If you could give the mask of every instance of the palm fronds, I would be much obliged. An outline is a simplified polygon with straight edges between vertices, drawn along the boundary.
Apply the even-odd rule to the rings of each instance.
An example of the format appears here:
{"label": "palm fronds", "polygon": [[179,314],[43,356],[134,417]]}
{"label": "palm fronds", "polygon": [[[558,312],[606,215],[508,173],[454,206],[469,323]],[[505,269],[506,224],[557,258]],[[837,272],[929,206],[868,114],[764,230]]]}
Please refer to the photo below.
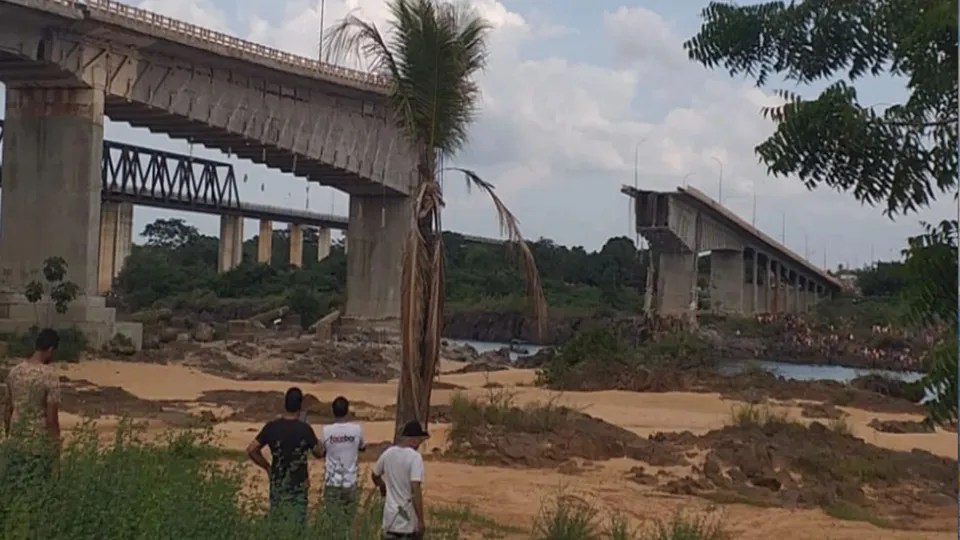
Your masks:
{"label": "palm fronds", "polygon": [[[438,365],[443,318],[444,278],[444,250],[441,225],[442,195],[437,179],[438,159],[455,155],[467,142],[469,128],[476,116],[480,89],[473,77],[486,66],[489,23],[464,4],[427,0],[389,0],[390,26],[384,34],[374,25],[351,14],[335,25],[326,37],[327,60],[355,59],[366,63],[371,70],[389,77],[393,84],[388,101],[393,120],[418,154],[418,185],[412,198],[413,212],[405,243],[401,291],[402,368],[398,393],[397,424],[416,419],[426,426],[433,379]],[[469,185],[484,190],[492,199],[503,231],[521,256],[527,278],[527,287],[539,331],[543,327],[546,309],[533,255],[520,234],[516,219],[494,192],[493,187],[472,171],[457,169],[465,174]]]}

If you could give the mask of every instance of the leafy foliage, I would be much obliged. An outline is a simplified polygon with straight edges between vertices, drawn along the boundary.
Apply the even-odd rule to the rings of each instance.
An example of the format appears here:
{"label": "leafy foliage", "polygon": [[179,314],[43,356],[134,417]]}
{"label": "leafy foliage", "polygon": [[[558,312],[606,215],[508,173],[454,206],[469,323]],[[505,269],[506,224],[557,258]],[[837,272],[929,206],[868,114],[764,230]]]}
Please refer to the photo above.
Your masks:
{"label": "leafy foliage", "polygon": [[[712,1],[702,12],[704,22],[699,33],[684,44],[689,56],[709,68],[722,67],[732,75],[749,75],[762,85],[775,75],[789,82],[804,85],[837,79],[812,100],[788,91],[778,92],[787,104],[763,111],[777,126],[775,134],[755,149],[772,175],[797,175],[810,188],[822,185],[850,192],[867,204],[885,204],[887,213],[893,215],[925,207],[940,193],[957,193],[957,0],[853,0],[839,3],[831,0],[810,0],[793,3],[774,2],[745,6]],[[885,72],[905,80],[910,99],[880,111],[860,103],[853,82]]]}
{"label": "leafy foliage", "polygon": [[903,295],[908,311],[909,320],[916,325],[936,325],[943,329],[939,344],[928,354],[928,386],[937,390],[935,398],[928,403],[928,411],[932,420],[942,423],[956,422],[958,397],[957,388],[958,364],[957,330],[958,326],[957,309],[954,299],[957,294],[958,259],[958,221],[945,221],[936,226],[927,225],[925,234],[911,239],[905,264],[907,282]]}
{"label": "leafy foliage", "polygon": [[[775,2],[745,6],[712,2],[702,12],[704,22],[699,33],[683,45],[691,58],[709,68],[722,67],[732,75],[748,75],[764,86],[773,75],[802,86],[832,80],[814,100],[786,91],[779,92],[786,104],[762,111],[777,124],[775,133],[755,150],[772,175],[797,175],[810,189],[823,185],[849,193],[865,204],[884,206],[884,213],[892,217],[921,209],[943,194],[957,198],[958,62],[956,0],[809,0],[791,3]],[[904,268],[903,296],[908,304],[910,321],[919,324],[935,322],[946,328],[942,346],[931,356],[928,382],[939,392],[929,409],[933,421],[953,421],[957,415],[956,305],[952,303],[957,285],[957,221],[946,221],[911,240]],[[885,74],[905,81],[909,96],[904,103],[890,105],[881,111],[860,103],[854,83],[862,79]]]}
{"label": "leafy foliage", "polygon": [[42,283],[36,280],[31,281],[25,285],[24,295],[28,301],[36,307],[46,292],[53,302],[55,311],[60,314],[65,314],[69,308],[69,303],[76,299],[80,291],[79,287],[76,283],[66,280],[68,265],[62,257],[54,256],[46,259],[43,264],[42,273],[46,282],[46,286]]}
{"label": "leafy foliage", "polygon": [[[85,334],[79,328],[71,327],[58,330],[60,341],[55,358],[57,362],[77,363],[89,346],[89,342]],[[40,330],[39,326],[33,326],[25,333],[7,336],[5,340],[8,344],[8,352],[11,357],[25,358],[30,356],[34,351],[36,340]]]}
{"label": "leafy foliage", "polygon": [[905,285],[907,276],[903,262],[897,261],[885,262],[881,261],[855,272],[857,277],[857,284],[862,294],[868,297],[893,297],[901,293]]}
{"label": "leafy foliage", "polygon": [[[316,235],[305,231],[303,268],[288,266],[289,237],[286,231],[274,231],[272,264],[266,265],[255,264],[257,237],[247,240],[243,247],[245,259],[237,268],[222,274],[216,272],[217,238],[200,234],[194,227],[188,225],[188,235],[196,239],[191,243],[172,243],[181,247],[136,246],[126,261],[115,292],[124,306],[133,311],[159,307],[208,311],[233,303],[238,299],[264,299],[267,304],[285,303],[295,289],[314,291],[329,309],[342,308],[346,287],[346,259],[342,246],[333,245],[329,256],[322,261],[316,261]],[[590,315],[598,310],[636,312],[642,308],[642,289],[645,282],[646,253],[637,251],[632,240],[624,237],[611,238],[599,251],[588,252],[581,247],[567,248],[545,239],[528,244],[542,276],[544,293],[554,312]],[[521,311],[525,302],[524,275],[511,261],[512,255],[505,246],[468,244],[459,234],[446,232],[444,236],[446,279],[446,304],[448,310]],[[153,239],[145,232],[148,245]]]}

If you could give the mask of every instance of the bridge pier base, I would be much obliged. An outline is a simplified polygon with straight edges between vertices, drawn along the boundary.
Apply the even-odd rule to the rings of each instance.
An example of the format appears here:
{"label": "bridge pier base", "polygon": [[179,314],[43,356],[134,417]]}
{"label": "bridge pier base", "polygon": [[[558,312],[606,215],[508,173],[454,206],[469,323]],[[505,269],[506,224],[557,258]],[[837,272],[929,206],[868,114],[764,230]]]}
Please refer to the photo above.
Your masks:
{"label": "bridge pier base", "polygon": [[291,223],[288,225],[289,235],[289,264],[298,267],[302,267],[303,263],[303,229],[301,225]]}
{"label": "bridge pier base", "polygon": [[229,215],[222,215],[220,221],[220,230],[218,264],[218,272],[223,273],[237,267],[242,261],[243,225],[243,219],[241,216]]}
{"label": "bridge pier base", "polygon": [[329,257],[331,249],[331,230],[329,229],[322,228],[317,230],[317,262],[322,261]]}
{"label": "bridge pier base", "polygon": [[[86,334],[92,346],[99,348],[118,333],[123,333],[139,348],[142,341],[142,325],[115,321],[115,309],[105,307],[105,300],[98,296],[101,208],[101,162],[103,138],[104,93],[98,90],[69,88],[11,88],[7,86],[3,154],[3,193],[0,211],[0,333],[26,332],[31,326],[78,327]],[[43,299],[34,307],[23,296],[26,285],[33,280],[44,281],[42,270],[45,259],[61,256],[68,265],[66,279],[79,286],[79,294],[63,315],[55,313],[49,300]]]}
{"label": "bridge pier base", "polygon": [[696,280],[696,263],[697,255],[693,253],[658,253],[657,257],[655,282],[656,290],[647,293],[653,295],[653,304],[655,311],[661,314],[674,316],[689,313],[693,299],[693,291]]}
{"label": "bridge pier base", "polygon": [[258,263],[263,264],[270,264],[272,259],[272,248],[273,226],[272,221],[268,220],[261,220],[259,224],[258,246],[257,259]]}
{"label": "bridge pier base", "polygon": [[710,256],[710,278],[711,308],[715,311],[731,314],[743,314],[744,281],[744,256],[742,251],[736,250],[712,250]]}
{"label": "bridge pier base", "polygon": [[372,196],[368,197],[350,195],[349,222],[345,245],[349,244],[350,248],[347,254],[347,298],[341,328],[343,332],[374,333],[386,339],[398,338],[401,306],[401,278],[404,246],[412,221],[412,203],[409,197]]}

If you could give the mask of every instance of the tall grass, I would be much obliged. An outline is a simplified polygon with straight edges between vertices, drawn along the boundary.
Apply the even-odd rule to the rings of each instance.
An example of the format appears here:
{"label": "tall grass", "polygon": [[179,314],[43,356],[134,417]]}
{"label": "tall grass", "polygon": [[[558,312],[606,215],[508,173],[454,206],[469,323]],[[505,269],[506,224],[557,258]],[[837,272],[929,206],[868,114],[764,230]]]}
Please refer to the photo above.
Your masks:
{"label": "tall grass", "polygon": [[[250,494],[249,468],[236,459],[240,456],[217,447],[210,432],[178,431],[148,441],[135,425],[123,421],[109,445],[99,441],[95,425],[86,422],[72,433],[62,451],[57,473],[52,476],[14,461],[23,455],[15,441],[0,441],[0,537],[4,540],[31,540],[42,538],[61,540],[87,540],[91,538],[142,540],[164,540],[178,538],[213,540],[300,540],[307,537],[328,540],[379,540],[381,536],[382,499],[372,491],[361,497],[355,519],[351,522],[338,513],[325,511],[319,504],[311,510],[306,526],[266,516],[265,497]],[[537,540],[716,540],[727,539],[719,525],[709,521],[678,516],[641,530],[631,530],[625,519],[614,516],[608,521],[599,520],[597,511],[585,503],[558,497],[554,505],[543,508],[529,536]],[[527,531],[496,523],[467,509],[428,508],[427,539],[457,540],[462,534],[487,538],[527,536]]]}
{"label": "tall grass", "polygon": [[[13,469],[9,466],[18,453],[9,441],[0,446],[0,538],[11,540],[46,538],[61,540],[100,538],[148,539],[199,538],[206,540],[283,539],[317,538],[350,539],[351,525],[336,516],[327,516],[320,507],[313,510],[306,531],[290,521],[266,518],[262,501],[245,494],[245,474],[239,462],[219,459],[222,455],[206,435],[186,431],[172,434],[154,442],[145,442],[131,425],[124,425],[118,431],[112,444],[100,445],[93,425],[85,425],[76,432],[62,452],[58,477],[40,477],[37,470]],[[369,497],[360,502],[355,527],[358,539],[379,538],[379,504]]]}
{"label": "tall grass", "polygon": [[574,497],[559,495],[542,508],[534,523],[532,534],[533,540],[730,540],[731,537],[717,517],[708,515],[689,516],[677,512],[667,519],[657,519],[638,529],[632,529],[626,519],[621,514],[613,514],[605,518],[597,509],[585,501]]}

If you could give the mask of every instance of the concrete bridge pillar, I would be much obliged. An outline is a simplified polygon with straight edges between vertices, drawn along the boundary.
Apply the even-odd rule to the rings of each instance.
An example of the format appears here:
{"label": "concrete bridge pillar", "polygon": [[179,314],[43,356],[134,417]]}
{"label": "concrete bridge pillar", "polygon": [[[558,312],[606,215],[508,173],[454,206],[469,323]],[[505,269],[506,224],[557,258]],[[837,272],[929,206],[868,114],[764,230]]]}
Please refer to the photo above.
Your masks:
{"label": "concrete bridge pillar", "polygon": [[131,250],[132,244],[133,203],[102,202],[101,207],[98,257],[98,285],[97,290],[99,294],[107,294],[112,288],[114,280],[122,271],[123,265]]}
{"label": "concrete bridge pillar", "polygon": [[743,313],[744,265],[743,252],[738,250],[712,250],[710,256],[710,279],[711,305],[714,310],[726,313]]}
{"label": "concrete bridge pillar", "polygon": [[118,210],[118,204],[104,202],[101,206],[100,229],[98,265],[98,278],[97,293],[104,295],[111,290],[113,281],[114,260],[117,234]]}
{"label": "concrete bridge pillar", "polygon": [[805,290],[806,302],[808,311],[813,309],[817,304],[817,284],[813,281],[809,281],[807,284],[807,289]]}
{"label": "concrete bridge pillar", "polygon": [[696,265],[697,255],[693,253],[659,253],[657,257],[657,264],[656,287],[654,304],[658,313],[665,315],[681,315],[689,312],[693,301],[693,290],[696,285]]}
{"label": "concrete bridge pillar", "polygon": [[398,331],[401,302],[401,275],[405,240],[412,223],[412,201],[406,197],[363,196],[351,195],[350,200],[348,228],[344,248],[349,244],[350,249],[347,253],[347,295],[344,317],[354,324],[371,325],[383,324],[386,331]]}
{"label": "concrete bridge pillar", "polygon": [[220,222],[219,254],[218,259],[218,272],[223,273],[237,267],[242,261],[243,221],[242,216],[222,215]]}
{"label": "concrete bridge pillar", "polygon": [[62,257],[68,265],[68,279],[76,283],[83,294],[97,295],[98,283],[101,206],[101,167],[104,97],[103,92],[89,89],[17,88],[7,87],[3,149],[3,193],[0,211],[0,257],[3,285],[21,293],[26,283],[38,277],[45,259],[55,256]]}
{"label": "concrete bridge pillar", "polygon": [[797,277],[796,273],[788,269],[786,270],[786,282],[784,304],[785,309],[784,311],[788,313],[794,313],[798,311],[796,302],[797,296]]}
{"label": "concrete bridge pillar", "polygon": [[302,267],[303,263],[303,229],[301,225],[291,223],[288,225],[289,235],[289,264],[298,267]]}
{"label": "concrete bridge pillar", "polygon": [[[45,259],[61,256],[68,265],[66,279],[77,284],[80,292],[64,314],[55,314],[52,307],[42,306],[40,310],[53,315],[42,323],[57,327],[77,326],[85,333],[92,347],[99,348],[117,333],[124,333],[138,348],[142,340],[142,325],[116,321],[115,309],[105,307],[105,298],[99,297],[101,246],[101,166],[103,135],[104,94],[100,90],[76,88],[15,88],[6,86],[3,152],[3,195],[0,204],[0,293],[0,333],[22,332],[37,324],[37,310],[22,297],[27,282],[43,279],[42,270]],[[114,220],[113,238],[127,238],[123,228],[117,230]],[[117,210],[114,216],[133,213]],[[109,258],[117,258],[114,250]]]}
{"label": "concrete bridge pillar", "polygon": [[782,268],[779,262],[775,261],[770,261],[770,298],[769,313],[778,313],[782,312],[782,285],[781,276]]}
{"label": "concrete bridge pillar", "polygon": [[260,220],[259,226],[257,258],[258,263],[263,264],[270,264],[272,259],[272,249],[273,227],[272,221],[268,220]]}
{"label": "concrete bridge pillar", "polygon": [[317,230],[317,261],[322,261],[328,257],[329,257],[331,249],[331,230],[329,229],[322,228]]}

